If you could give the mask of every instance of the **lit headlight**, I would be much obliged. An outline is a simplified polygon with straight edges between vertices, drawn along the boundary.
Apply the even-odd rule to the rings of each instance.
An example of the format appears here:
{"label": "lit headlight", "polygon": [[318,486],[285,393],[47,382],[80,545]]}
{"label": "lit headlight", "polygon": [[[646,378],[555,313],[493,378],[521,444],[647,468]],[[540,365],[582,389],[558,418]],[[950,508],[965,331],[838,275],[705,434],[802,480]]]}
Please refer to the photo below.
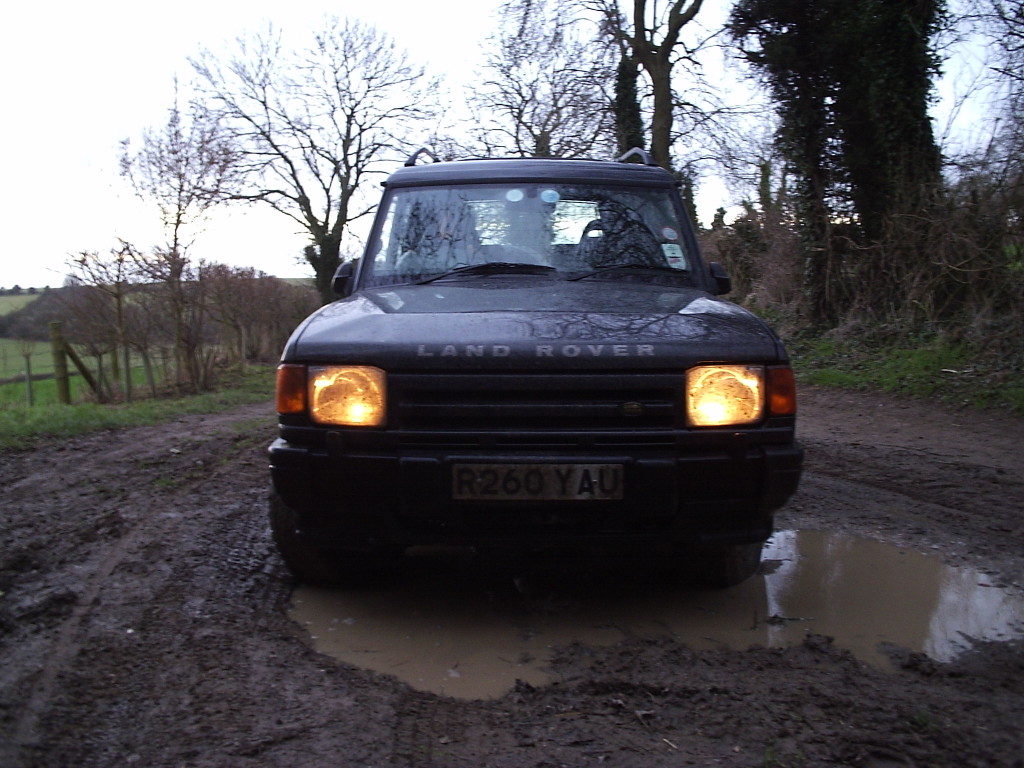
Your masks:
{"label": "lit headlight", "polygon": [[309,366],[309,412],[314,421],[324,424],[374,427],[384,425],[386,406],[385,372],[379,368],[364,366]]}
{"label": "lit headlight", "polygon": [[764,408],[764,367],[755,365],[709,365],[696,367],[687,371],[686,387],[687,403],[687,417],[690,425],[700,427],[741,425],[754,423],[761,419]]}

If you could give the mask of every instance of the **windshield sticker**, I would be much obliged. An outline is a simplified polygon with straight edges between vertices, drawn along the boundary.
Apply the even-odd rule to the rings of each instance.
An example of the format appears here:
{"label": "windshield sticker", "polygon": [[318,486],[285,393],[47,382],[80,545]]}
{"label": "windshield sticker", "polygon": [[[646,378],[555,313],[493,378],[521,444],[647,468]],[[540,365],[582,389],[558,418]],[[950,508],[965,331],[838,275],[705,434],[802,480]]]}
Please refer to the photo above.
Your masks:
{"label": "windshield sticker", "polygon": [[664,254],[668,263],[672,268],[680,270],[688,270],[688,264],[684,254],[681,248],[678,244],[670,243],[666,243],[661,246],[663,254]]}
{"label": "windshield sticker", "polygon": [[524,200],[524,192],[520,189],[509,189],[505,195],[506,199],[510,202],[518,202]]}
{"label": "windshield sticker", "polygon": [[666,226],[661,229],[661,234],[664,240],[679,240],[679,234],[675,228],[668,226]]}
{"label": "windshield sticker", "polygon": [[556,203],[560,198],[560,194],[555,189],[546,189],[542,191],[540,196],[543,202],[551,204],[552,203]]}

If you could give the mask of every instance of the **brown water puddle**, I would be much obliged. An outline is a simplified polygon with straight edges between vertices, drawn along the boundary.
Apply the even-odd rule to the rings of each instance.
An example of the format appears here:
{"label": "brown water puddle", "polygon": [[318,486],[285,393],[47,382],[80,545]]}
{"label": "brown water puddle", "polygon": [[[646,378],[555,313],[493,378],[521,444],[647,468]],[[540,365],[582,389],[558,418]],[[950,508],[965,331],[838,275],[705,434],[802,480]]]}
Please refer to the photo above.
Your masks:
{"label": "brown water puddle", "polygon": [[291,617],[307,629],[319,651],[358,666],[395,676],[416,688],[463,698],[497,698],[512,688],[517,679],[539,686],[557,679],[545,670],[552,647],[577,642],[588,645],[610,645],[628,636],[672,637],[694,648],[746,648],[754,644],[777,647],[799,644],[807,633],[825,634],[863,660],[884,667],[888,663],[878,649],[879,642],[891,642],[945,662],[970,646],[970,638],[1000,640],[1024,636],[1024,599],[990,584],[986,577],[973,569],[946,567],[939,558],[867,540],[814,531],[778,532],[765,550],[765,574],[724,591],[693,591],[646,579],[573,579],[560,576],[529,578],[516,589],[509,581],[433,557],[393,584],[349,591],[300,588],[294,593]]}

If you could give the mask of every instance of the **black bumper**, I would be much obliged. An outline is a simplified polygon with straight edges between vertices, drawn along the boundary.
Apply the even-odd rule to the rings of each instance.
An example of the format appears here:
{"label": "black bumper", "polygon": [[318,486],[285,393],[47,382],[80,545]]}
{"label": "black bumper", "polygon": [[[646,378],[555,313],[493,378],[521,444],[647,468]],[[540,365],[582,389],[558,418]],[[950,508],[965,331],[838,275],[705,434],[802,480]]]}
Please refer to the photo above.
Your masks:
{"label": "black bumper", "polygon": [[[583,447],[424,446],[358,445],[341,438],[313,447],[278,439],[268,449],[274,492],[297,513],[301,535],[328,548],[367,550],[435,544],[462,544],[484,547],[563,545],[636,545],[641,548],[764,541],[772,532],[773,514],[797,490],[804,451],[794,443],[759,444],[741,435],[724,435],[710,446],[658,446],[617,450],[615,446]],[[622,500],[550,501],[468,501],[452,499],[452,466],[473,462],[501,463],[622,464],[624,491]]]}

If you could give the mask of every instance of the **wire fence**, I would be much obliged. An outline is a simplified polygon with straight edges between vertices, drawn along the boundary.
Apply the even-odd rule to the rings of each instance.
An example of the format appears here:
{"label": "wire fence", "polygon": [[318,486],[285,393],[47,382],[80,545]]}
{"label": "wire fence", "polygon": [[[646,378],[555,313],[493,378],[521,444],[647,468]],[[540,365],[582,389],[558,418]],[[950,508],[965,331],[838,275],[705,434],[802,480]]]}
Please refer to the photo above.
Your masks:
{"label": "wire fence", "polygon": [[[23,380],[29,367],[33,375],[44,375],[53,373],[53,358],[50,343],[39,341],[31,344],[13,339],[0,338],[0,382],[7,382],[11,380]],[[25,362],[28,354],[28,363]]]}

